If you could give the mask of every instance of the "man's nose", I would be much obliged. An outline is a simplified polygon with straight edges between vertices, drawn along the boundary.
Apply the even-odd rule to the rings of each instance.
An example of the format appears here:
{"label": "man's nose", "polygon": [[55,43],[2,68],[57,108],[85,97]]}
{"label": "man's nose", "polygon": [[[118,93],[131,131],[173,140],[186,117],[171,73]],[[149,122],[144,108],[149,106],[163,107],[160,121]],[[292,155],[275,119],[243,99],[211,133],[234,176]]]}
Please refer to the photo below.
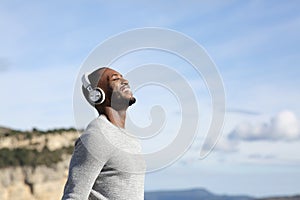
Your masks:
{"label": "man's nose", "polygon": [[126,79],[122,78],[121,83],[122,84],[128,85],[129,83],[130,82]]}

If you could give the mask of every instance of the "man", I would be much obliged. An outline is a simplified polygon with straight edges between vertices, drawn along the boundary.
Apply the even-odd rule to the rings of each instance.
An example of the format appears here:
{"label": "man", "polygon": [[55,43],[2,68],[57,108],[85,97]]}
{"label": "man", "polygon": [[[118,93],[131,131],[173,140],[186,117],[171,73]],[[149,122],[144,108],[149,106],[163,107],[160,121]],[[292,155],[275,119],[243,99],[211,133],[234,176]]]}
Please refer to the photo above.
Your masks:
{"label": "man", "polygon": [[88,102],[95,107],[99,114],[99,117],[91,122],[75,144],[75,148],[70,163],[68,179],[64,189],[63,200],[139,200],[144,199],[144,177],[145,163],[141,155],[141,148],[137,139],[126,132],[125,127],[126,111],[129,106],[135,103],[135,99],[130,89],[128,81],[118,72],[109,68],[101,68],[96,70],[89,75],[83,77],[83,85],[82,87],[83,93]]}

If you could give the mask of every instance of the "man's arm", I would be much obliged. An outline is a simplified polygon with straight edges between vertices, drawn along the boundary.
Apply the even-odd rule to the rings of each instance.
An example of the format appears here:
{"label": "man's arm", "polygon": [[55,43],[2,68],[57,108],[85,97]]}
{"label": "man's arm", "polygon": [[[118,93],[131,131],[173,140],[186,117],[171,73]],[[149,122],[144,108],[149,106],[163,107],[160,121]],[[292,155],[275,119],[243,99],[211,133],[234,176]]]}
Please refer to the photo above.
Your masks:
{"label": "man's arm", "polygon": [[[70,163],[68,179],[64,189],[64,194],[61,200],[87,200],[92,188],[95,181],[103,167],[111,155],[112,149],[107,148],[107,146],[103,146],[106,144],[97,144],[97,140],[90,135],[84,135],[83,137],[79,138],[76,142],[74,151]],[[100,160],[98,155],[96,159],[96,157],[92,155],[96,151],[101,155]],[[97,147],[94,146],[97,145]]]}

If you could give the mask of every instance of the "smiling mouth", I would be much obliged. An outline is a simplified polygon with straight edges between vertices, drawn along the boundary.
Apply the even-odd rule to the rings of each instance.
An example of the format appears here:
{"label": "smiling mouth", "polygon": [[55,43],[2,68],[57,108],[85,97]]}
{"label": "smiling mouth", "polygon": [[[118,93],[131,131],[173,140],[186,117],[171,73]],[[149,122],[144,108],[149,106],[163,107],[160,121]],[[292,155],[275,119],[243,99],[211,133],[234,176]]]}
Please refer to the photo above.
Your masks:
{"label": "smiling mouth", "polygon": [[127,85],[125,86],[123,86],[120,88],[122,92],[131,92],[131,90],[129,86]]}

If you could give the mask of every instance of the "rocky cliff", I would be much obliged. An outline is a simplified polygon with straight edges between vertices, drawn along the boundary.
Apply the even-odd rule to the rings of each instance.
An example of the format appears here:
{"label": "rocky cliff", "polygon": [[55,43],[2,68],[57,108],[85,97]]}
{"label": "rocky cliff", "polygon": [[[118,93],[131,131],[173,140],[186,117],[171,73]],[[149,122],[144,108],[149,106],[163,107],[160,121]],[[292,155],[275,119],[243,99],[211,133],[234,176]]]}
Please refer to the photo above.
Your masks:
{"label": "rocky cliff", "polygon": [[75,140],[77,139],[79,135],[77,131],[73,129],[61,129],[46,131],[47,132],[41,131],[35,129],[31,131],[19,131],[1,127],[0,130],[0,200],[57,200],[61,198],[64,185],[66,181],[68,173],[68,167]]}
{"label": "rocky cliff", "polygon": [[0,199],[3,200],[56,200],[60,199],[63,191],[63,187],[67,178],[69,157],[64,160],[64,161],[57,163],[52,167],[40,166],[34,167],[36,168],[26,166],[22,167],[9,167],[1,169],[0,176]]}

